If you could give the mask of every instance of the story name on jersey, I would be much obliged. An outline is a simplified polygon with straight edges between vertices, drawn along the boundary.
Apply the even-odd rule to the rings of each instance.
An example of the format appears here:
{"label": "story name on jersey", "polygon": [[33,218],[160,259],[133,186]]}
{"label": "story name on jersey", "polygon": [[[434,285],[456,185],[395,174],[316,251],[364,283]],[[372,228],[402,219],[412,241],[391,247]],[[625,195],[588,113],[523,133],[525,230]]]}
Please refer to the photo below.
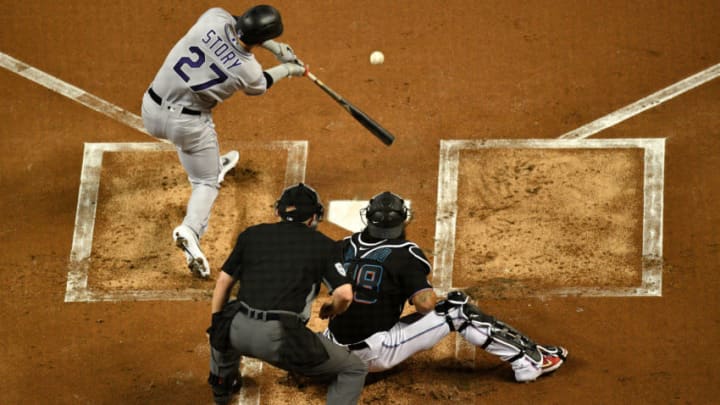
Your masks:
{"label": "story name on jersey", "polygon": [[217,56],[226,69],[230,69],[239,65],[242,64],[237,54],[233,50],[233,46],[228,44],[214,29],[209,29],[201,40],[207,47],[213,53]]}

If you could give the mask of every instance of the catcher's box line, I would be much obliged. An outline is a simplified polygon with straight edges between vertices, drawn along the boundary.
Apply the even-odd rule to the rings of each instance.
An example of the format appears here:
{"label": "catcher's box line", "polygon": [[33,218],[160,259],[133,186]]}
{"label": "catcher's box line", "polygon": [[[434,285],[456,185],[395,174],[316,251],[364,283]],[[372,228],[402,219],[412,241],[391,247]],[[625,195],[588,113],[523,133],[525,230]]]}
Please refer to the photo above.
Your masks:
{"label": "catcher's box line", "polygon": [[588,148],[644,148],[643,225],[642,268],[642,281],[640,286],[634,287],[608,289],[588,287],[577,287],[559,288],[537,292],[542,296],[556,295],[561,296],[572,295],[595,296],[662,296],[662,250],[664,167],[665,139],[647,138],[645,139],[536,139],[520,140],[516,139],[468,140],[442,140],[440,150],[435,246],[434,251],[433,278],[439,294],[445,294],[452,289],[462,287],[452,285],[453,264],[455,252],[455,238],[457,215],[458,173],[460,162],[460,151],[486,148],[559,149]]}

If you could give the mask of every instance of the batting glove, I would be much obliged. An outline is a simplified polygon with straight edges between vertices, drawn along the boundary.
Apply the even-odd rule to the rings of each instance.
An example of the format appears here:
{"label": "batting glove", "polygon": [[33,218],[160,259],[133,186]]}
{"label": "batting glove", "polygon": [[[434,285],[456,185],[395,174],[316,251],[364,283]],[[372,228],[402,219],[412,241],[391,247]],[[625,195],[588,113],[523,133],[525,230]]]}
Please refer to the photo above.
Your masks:
{"label": "batting glove", "polygon": [[275,55],[277,60],[282,63],[286,63],[291,62],[301,65],[303,65],[302,61],[300,61],[289,44],[283,43],[272,40],[268,40],[264,42],[263,41],[262,46],[267,49]]}
{"label": "batting glove", "polygon": [[285,63],[281,66],[283,66],[288,69],[288,76],[290,77],[297,76],[295,77],[304,76],[306,72],[306,68],[304,66],[297,64],[293,62],[294,63]]}

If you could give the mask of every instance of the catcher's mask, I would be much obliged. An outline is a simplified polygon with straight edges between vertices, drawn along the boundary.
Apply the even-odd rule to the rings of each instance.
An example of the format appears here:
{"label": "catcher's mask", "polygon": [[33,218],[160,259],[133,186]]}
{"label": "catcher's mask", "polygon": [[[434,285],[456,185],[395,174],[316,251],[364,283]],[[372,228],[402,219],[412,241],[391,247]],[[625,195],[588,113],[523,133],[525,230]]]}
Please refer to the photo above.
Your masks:
{"label": "catcher's mask", "polygon": [[275,38],[279,36],[283,33],[283,24],[279,11],[273,7],[268,5],[260,5],[252,7],[241,16],[235,16],[236,22],[236,30],[239,37],[245,44],[252,45],[259,44],[267,40]]}
{"label": "catcher's mask", "polygon": [[275,205],[279,215],[283,220],[291,222],[303,222],[309,219],[315,214],[318,222],[322,220],[324,213],[324,207],[320,200],[319,196],[314,189],[302,183],[298,183],[285,189]]}
{"label": "catcher's mask", "polygon": [[368,206],[361,211],[367,221],[367,227],[369,234],[373,237],[380,239],[395,239],[400,237],[403,233],[405,225],[410,217],[410,211],[402,198],[396,194],[386,191],[375,196],[370,200]]}

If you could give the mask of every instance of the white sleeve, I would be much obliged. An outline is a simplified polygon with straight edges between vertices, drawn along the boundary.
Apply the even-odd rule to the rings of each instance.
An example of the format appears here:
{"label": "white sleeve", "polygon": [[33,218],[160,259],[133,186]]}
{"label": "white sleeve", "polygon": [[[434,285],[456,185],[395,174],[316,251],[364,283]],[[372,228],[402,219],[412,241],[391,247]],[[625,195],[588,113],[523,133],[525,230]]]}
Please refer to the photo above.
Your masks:
{"label": "white sleeve", "polygon": [[219,7],[215,7],[208,10],[199,17],[198,21],[205,19],[213,19],[215,22],[219,19],[227,23],[231,23],[234,27],[236,23],[235,17],[227,11]]}
{"label": "white sleeve", "polygon": [[267,81],[263,72],[263,70],[260,64],[256,63],[252,68],[246,68],[242,78],[244,83],[243,90],[245,94],[251,96],[264,94],[267,89]]}

